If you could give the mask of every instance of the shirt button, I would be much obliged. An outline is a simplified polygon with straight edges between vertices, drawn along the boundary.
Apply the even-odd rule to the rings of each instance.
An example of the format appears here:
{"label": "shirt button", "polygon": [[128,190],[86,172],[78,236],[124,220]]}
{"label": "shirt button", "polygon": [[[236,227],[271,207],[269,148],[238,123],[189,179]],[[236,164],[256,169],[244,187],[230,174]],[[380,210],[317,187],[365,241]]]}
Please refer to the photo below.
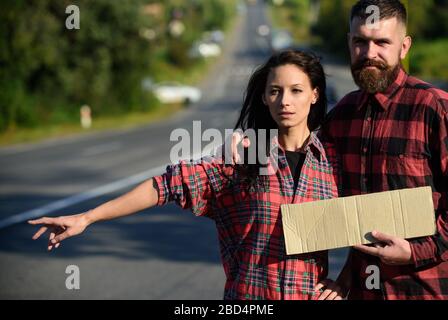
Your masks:
{"label": "shirt button", "polygon": [[369,122],[373,119],[370,117],[368,117],[367,120]]}
{"label": "shirt button", "polygon": [[399,156],[400,159],[403,159],[404,157],[403,153],[402,155],[401,153]]}
{"label": "shirt button", "polygon": [[367,147],[365,147],[362,149],[363,153],[367,153],[367,149],[368,151]]}

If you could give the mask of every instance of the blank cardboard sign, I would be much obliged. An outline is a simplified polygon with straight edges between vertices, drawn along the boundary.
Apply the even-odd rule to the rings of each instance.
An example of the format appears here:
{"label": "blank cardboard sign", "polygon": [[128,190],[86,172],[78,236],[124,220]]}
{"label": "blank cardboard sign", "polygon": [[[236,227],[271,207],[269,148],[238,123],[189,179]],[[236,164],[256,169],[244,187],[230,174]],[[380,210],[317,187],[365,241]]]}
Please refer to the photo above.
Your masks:
{"label": "blank cardboard sign", "polygon": [[434,207],[432,197],[432,192],[430,186],[410,189],[405,189],[376,193],[295,204],[281,205],[282,218],[287,254],[297,254],[362,244],[372,243],[371,231],[375,230],[407,239],[417,237],[433,235],[436,231]]}

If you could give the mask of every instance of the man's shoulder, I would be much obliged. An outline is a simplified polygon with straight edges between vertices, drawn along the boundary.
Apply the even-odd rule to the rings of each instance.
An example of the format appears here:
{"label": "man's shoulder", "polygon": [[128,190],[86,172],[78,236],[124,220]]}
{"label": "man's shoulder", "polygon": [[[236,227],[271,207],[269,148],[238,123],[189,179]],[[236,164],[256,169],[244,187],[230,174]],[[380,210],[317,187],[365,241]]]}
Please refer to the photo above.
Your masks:
{"label": "man's shoulder", "polygon": [[335,116],[336,114],[340,114],[342,112],[350,112],[351,109],[355,107],[359,104],[359,101],[362,97],[362,92],[361,90],[357,90],[351,92],[347,94],[339,100],[339,101],[328,113],[328,117],[331,118]]}
{"label": "man's shoulder", "polygon": [[448,112],[448,92],[439,87],[435,84],[430,83],[413,76],[409,76],[405,86],[407,89],[416,90],[420,91],[420,97],[428,101],[433,101],[438,104],[443,108],[445,112]]}

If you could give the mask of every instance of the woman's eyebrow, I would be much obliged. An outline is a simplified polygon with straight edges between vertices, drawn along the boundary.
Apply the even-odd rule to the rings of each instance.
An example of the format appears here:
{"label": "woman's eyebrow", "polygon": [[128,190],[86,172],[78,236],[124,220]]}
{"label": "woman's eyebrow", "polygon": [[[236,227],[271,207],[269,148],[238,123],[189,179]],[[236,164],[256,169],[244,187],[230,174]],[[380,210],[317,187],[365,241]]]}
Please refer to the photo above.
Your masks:
{"label": "woman's eyebrow", "polygon": [[[284,87],[277,84],[271,84],[267,86],[270,88],[281,88]],[[287,86],[290,87],[298,86],[300,87],[304,85],[300,83],[296,83],[298,84],[294,84]]]}

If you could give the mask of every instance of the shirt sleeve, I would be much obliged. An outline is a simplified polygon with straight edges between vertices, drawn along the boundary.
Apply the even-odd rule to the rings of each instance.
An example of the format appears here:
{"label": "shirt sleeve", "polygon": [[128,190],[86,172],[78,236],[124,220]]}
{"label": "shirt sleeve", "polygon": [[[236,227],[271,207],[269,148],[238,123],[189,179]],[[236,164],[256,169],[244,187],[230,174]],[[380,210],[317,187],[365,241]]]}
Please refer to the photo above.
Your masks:
{"label": "shirt sleeve", "polygon": [[167,166],[166,172],[162,175],[153,177],[155,183],[157,187],[159,196],[157,205],[161,206],[173,201],[183,209],[191,209],[196,216],[205,216],[213,219],[213,212],[211,209],[211,204],[216,195],[223,187],[227,179],[223,173],[222,166],[219,161],[208,156],[197,161],[181,161],[177,164]]}
{"label": "shirt sleeve", "polygon": [[433,192],[433,196],[436,212],[436,219],[437,233],[433,236],[410,240],[413,261],[416,267],[423,267],[430,264],[439,263],[443,261],[448,261],[448,99],[438,99],[436,103],[439,108],[431,127],[430,144],[432,151],[437,156],[434,162],[433,174],[441,176],[436,178],[442,182],[435,186]]}

